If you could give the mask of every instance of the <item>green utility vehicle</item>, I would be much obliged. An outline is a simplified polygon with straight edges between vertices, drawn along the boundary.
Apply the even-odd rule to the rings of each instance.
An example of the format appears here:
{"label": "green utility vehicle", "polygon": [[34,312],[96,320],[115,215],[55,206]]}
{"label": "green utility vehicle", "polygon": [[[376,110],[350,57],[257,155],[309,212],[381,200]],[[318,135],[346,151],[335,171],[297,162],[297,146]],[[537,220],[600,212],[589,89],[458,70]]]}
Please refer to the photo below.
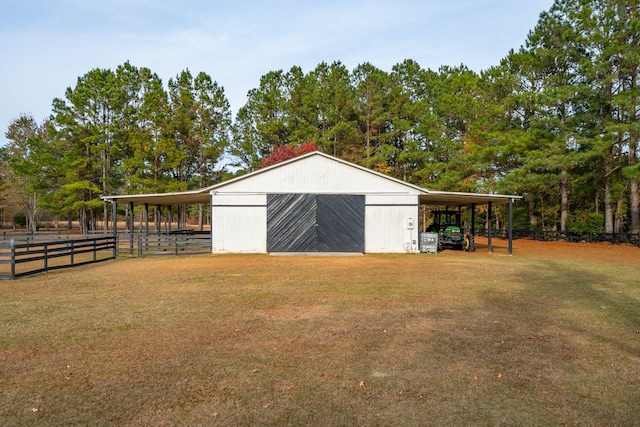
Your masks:
{"label": "green utility vehicle", "polygon": [[426,231],[438,234],[438,251],[447,248],[457,249],[471,251],[475,251],[473,235],[470,233],[464,234],[461,227],[460,212],[447,210],[443,211],[432,211],[434,218],[433,222]]}

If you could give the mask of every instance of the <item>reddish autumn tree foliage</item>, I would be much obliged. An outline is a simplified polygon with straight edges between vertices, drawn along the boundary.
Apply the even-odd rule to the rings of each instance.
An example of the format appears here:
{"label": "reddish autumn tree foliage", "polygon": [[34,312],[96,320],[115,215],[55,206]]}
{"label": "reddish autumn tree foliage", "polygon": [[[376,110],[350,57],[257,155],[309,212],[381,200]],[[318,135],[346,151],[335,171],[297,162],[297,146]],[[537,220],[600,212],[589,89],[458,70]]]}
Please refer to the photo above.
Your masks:
{"label": "reddish autumn tree foliage", "polygon": [[307,142],[309,143],[304,143],[298,146],[291,146],[283,144],[274,147],[270,155],[261,159],[261,168],[274,165],[298,156],[318,150],[315,142]]}

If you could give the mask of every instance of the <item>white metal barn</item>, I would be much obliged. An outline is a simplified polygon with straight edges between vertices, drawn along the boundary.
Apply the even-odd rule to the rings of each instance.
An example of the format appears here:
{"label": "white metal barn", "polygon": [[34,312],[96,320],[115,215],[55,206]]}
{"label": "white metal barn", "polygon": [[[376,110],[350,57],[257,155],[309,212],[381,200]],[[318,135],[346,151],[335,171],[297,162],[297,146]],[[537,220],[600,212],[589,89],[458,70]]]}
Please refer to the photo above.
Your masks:
{"label": "white metal barn", "polygon": [[210,202],[212,207],[211,234],[213,252],[247,252],[251,253],[310,252],[383,253],[406,252],[408,244],[412,251],[417,249],[419,206],[425,204],[457,207],[496,203],[510,203],[519,196],[489,195],[445,192],[428,190],[316,151],[201,190],[177,193],[119,196],[108,196],[103,199],[115,203],[144,204],[147,209],[149,204],[160,206]]}
{"label": "white metal barn", "polygon": [[314,152],[242,177],[211,187],[212,219],[212,246],[214,252],[402,252],[404,244],[416,238],[417,226],[410,230],[408,224],[409,218],[418,218],[420,189],[396,180],[318,152]]}

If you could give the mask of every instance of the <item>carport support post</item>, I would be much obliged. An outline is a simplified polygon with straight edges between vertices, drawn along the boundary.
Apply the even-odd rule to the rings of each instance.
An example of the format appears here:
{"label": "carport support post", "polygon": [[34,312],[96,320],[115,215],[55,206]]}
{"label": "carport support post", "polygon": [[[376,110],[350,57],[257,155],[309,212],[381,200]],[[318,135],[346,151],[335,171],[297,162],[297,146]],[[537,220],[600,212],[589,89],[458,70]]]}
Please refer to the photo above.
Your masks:
{"label": "carport support post", "polygon": [[471,207],[471,235],[475,237],[475,204],[472,204]]}
{"label": "carport support post", "polygon": [[112,205],[112,217],[114,245],[113,248],[113,258],[116,259],[117,257],[117,249],[118,245],[117,238],[117,203],[115,199],[111,201]]}
{"label": "carport support post", "polygon": [[130,215],[129,218],[128,231],[131,233],[133,233],[134,229],[134,204],[135,203],[131,202],[129,204],[129,211]]}
{"label": "carport support post", "polygon": [[491,253],[492,251],[492,203],[490,200],[488,203],[488,209],[487,228],[488,248],[488,252]]}
{"label": "carport support post", "polygon": [[130,201],[129,205],[130,217],[129,225],[130,247],[130,255],[133,255],[133,243],[134,223],[134,203]]}
{"label": "carport support post", "polygon": [[162,211],[162,209],[161,205],[157,205],[157,211],[155,215],[154,216],[154,223],[156,231],[158,235],[161,234]]}
{"label": "carport support post", "polygon": [[156,211],[154,217],[155,227],[157,234],[157,241],[158,249],[160,248],[162,229],[162,208],[161,204],[156,206]]}
{"label": "carport support post", "polygon": [[509,197],[508,210],[508,255],[512,255],[512,251],[513,229],[513,199]]}
{"label": "carport support post", "polygon": [[112,202],[112,215],[113,233],[114,237],[117,237],[117,203],[115,199]]}
{"label": "carport support post", "polygon": [[149,234],[149,204],[147,203],[144,204],[145,220],[145,232],[148,237]]}
{"label": "carport support post", "polygon": [[[148,251],[149,233],[149,204],[145,202],[144,206],[145,216],[145,232],[146,242],[145,246]],[[139,247],[139,253],[141,249]]]}

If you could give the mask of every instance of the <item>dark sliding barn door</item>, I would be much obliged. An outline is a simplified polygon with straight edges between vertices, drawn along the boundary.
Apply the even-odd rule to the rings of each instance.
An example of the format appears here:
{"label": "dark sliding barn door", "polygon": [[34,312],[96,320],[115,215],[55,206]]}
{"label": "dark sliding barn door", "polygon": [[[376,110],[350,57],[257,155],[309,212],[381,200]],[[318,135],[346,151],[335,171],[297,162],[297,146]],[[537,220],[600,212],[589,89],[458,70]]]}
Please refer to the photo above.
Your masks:
{"label": "dark sliding barn door", "polygon": [[315,195],[293,194],[268,194],[267,199],[267,252],[316,252],[316,204]]}
{"label": "dark sliding barn door", "polygon": [[268,194],[267,199],[267,252],[364,252],[364,223],[365,197],[361,195],[320,195],[298,194]]}
{"label": "dark sliding barn door", "polygon": [[364,252],[364,229],[365,199],[364,195],[317,195],[317,252]]}

